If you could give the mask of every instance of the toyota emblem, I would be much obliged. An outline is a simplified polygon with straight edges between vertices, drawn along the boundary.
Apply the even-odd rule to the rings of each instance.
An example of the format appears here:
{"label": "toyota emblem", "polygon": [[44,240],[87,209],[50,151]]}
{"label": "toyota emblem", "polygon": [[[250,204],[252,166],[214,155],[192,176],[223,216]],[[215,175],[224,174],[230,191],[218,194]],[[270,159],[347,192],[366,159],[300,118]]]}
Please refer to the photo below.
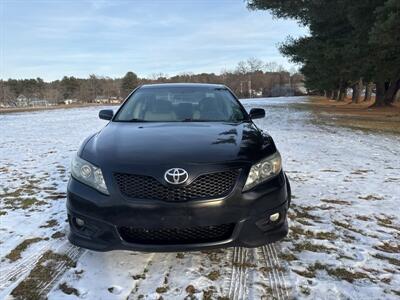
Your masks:
{"label": "toyota emblem", "polygon": [[176,185],[182,184],[186,182],[187,181],[189,176],[186,170],[185,170],[181,168],[174,168],[167,170],[164,175],[164,177],[165,181],[171,184]]}

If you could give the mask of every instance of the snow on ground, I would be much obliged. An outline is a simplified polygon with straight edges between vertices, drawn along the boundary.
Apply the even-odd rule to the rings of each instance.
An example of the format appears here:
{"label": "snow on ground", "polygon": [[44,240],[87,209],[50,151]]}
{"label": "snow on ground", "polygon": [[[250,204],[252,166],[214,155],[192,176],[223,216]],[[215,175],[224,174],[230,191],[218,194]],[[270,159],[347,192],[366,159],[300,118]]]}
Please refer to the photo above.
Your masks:
{"label": "snow on ground", "polygon": [[105,122],[97,118],[98,107],[0,115],[0,299],[12,296],[18,298],[80,299],[249,299],[288,299],[292,298],[327,299],[395,299],[400,297],[400,207],[400,137],[379,132],[363,131],[334,126],[297,103],[305,98],[271,98],[243,101],[246,108],[265,107],[268,117],[255,123],[272,135],[284,159],[284,167],[292,183],[293,196],[290,214],[290,234],[284,241],[256,249],[233,248],[210,251],[178,253],[145,253],[122,251],[99,253],[76,248],[66,241],[65,194],[70,160],[82,140],[88,135],[104,126]]}

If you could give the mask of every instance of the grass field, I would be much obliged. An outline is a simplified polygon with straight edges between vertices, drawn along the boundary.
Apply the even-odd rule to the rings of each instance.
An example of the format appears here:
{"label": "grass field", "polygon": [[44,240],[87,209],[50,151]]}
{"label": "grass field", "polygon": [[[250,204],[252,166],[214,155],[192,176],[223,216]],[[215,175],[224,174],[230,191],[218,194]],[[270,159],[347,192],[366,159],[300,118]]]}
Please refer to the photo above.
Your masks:
{"label": "grass field", "polygon": [[283,157],[283,166],[292,183],[293,196],[290,214],[290,234],[284,241],[255,249],[233,248],[210,251],[179,253],[145,253],[122,251],[99,253],[77,248],[69,244],[66,238],[67,229],[65,201],[70,161],[82,140],[91,133],[101,129],[107,123],[97,118],[99,107],[90,107],[4,114],[0,116],[0,269],[0,300],[10,295],[22,299],[171,299],[288,299],[296,298],[323,299],[398,299],[400,295],[400,209],[398,203],[400,196],[400,134],[389,128],[399,126],[397,113],[388,117],[379,115],[381,126],[359,126],[341,121],[363,113],[340,112],[349,108],[335,108],[314,98],[312,105],[306,97],[288,98],[277,98],[242,100],[246,108],[261,107],[266,109],[266,119],[257,120],[257,125],[272,135]]}

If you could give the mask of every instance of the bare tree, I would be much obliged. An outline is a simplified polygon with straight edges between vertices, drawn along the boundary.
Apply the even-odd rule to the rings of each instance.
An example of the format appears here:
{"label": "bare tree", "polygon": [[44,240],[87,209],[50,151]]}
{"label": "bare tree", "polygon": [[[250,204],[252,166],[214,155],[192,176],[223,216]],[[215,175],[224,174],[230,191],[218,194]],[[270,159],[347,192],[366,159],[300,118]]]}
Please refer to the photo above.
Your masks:
{"label": "bare tree", "polygon": [[264,68],[266,72],[277,72],[278,70],[278,64],[275,62],[267,62],[264,64]]}
{"label": "bare tree", "polygon": [[262,71],[263,69],[264,64],[263,61],[254,57],[250,57],[252,58],[247,59],[247,68],[248,72],[254,73],[252,72]]}

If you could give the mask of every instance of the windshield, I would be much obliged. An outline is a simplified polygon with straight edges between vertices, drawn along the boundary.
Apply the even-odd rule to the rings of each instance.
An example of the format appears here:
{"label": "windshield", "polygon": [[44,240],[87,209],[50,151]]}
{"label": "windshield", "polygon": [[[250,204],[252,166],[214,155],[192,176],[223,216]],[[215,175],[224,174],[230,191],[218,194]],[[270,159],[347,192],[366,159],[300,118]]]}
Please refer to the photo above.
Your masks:
{"label": "windshield", "polygon": [[114,119],[115,121],[150,122],[189,122],[212,121],[235,122],[241,121],[245,119],[245,115],[241,107],[233,96],[226,88],[184,87],[161,87],[151,88],[140,88],[130,97],[120,110]]}

